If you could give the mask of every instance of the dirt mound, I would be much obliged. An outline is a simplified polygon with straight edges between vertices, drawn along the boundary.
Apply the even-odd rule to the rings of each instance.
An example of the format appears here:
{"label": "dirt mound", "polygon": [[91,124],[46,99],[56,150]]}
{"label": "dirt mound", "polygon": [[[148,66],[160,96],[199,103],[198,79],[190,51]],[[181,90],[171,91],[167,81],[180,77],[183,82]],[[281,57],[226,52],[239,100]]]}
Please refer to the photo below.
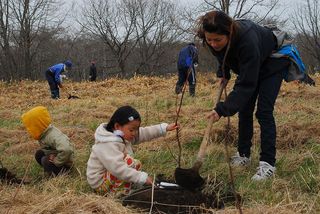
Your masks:
{"label": "dirt mound", "polygon": [[[207,179],[205,184],[202,188],[191,191],[187,189],[177,186],[162,186],[163,178],[158,176],[156,188],[148,187],[137,190],[133,192],[128,196],[124,197],[122,201],[124,205],[129,205],[138,208],[142,209],[144,211],[151,211],[151,213],[173,213],[171,214],[180,213],[205,213],[209,209],[216,208],[220,209],[225,207],[225,202],[233,202],[235,201],[233,193],[231,193],[230,189],[226,188],[222,182],[217,182],[217,180],[210,179],[210,180]],[[175,183],[171,181],[167,181],[173,184]]]}
{"label": "dirt mound", "polygon": [[151,187],[142,189],[132,193],[129,197],[124,198],[123,203],[125,205],[130,205],[141,209],[146,212],[152,209],[151,213],[160,213],[158,212],[170,214],[182,213],[202,213],[205,209],[217,207],[223,207],[223,204],[216,201],[214,195],[205,195],[198,191],[196,192],[192,192],[188,190],[180,188],[174,188],[165,189],[157,188],[153,189],[153,191]]}

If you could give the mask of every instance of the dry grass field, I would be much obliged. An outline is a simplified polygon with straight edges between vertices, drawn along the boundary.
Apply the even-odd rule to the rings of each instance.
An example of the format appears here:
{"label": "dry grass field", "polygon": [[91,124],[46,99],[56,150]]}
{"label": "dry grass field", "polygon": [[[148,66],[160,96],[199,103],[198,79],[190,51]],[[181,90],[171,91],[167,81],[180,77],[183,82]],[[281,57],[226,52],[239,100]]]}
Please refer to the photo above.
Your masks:
{"label": "dry grass field", "polygon": [[[15,83],[0,83],[0,159],[4,166],[21,178],[25,177],[31,184],[21,186],[15,185],[0,184],[0,213],[18,214],[23,213],[37,214],[62,213],[138,213],[139,211],[123,207],[115,198],[98,196],[92,192],[86,181],[85,170],[91,147],[94,142],[93,134],[99,124],[107,121],[117,107],[127,104],[134,106],[141,113],[143,126],[164,122],[174,122],[176,117],[176,98],[174,88],[177,77],[136,77],[126,80],[114,78],[98,82],[86,82],[78,83],[69,81],[65,82],[65,88],[61,92],[61,100],[50,100],[47,82],[41,81],[36,82],[26,81]],[[320,213],[320,91],[319,86],[314,87],[293,83],[283,83],[275,108],[275,115],[277,123],[277,172],[274,178],[264,182],[253,182],[249,179],[254,174],[258,164],[259,150],[259,125],[255,120],[252,159],[252,165],[246,168],[233,170],[236,188],[243,198],[243,213]],[[43,172],[34,159],[34,154],[39,144],[29,137],[20,120],[22,113],[38,105],[44,105],[49,109],[54,124],[69,136],[76,149],[75,158],[75,167],[70,175],[49,179],[43,177]],[[213,74],[199,74],[195,98],[185,95],[179,120],[181,128],[180,137],[182,144],[182,167],[187,168],[191,166],[196,156],[207,122],[206,115],[213,106],[214,97],[218,87]],[[172,155],[178,155],[177,140],[174,131],[165,137],[135,147],[136,156],[143,162],[143,169],[151,174],[163,173],[172,178],[177,164]],[[207,151],[208,155],[200,171],[203,177],[214,177],[227,183],[229,179],[228,165],[225,158],[224,143],[221,137],[227,120],[223,118],[212,127],[212,142]],[[228,146],[231,153],[236,152],[237,115],[231,118],[233,144]],[[208,213],[239,213],[233,204],[228,204],[224,210],[208,210]],[[67,99],[68,93],[79,96],[80,99]],[[314,76],[316,82],[320,85],[320,77]],[[228,84],[228,92],[233,84]]]}

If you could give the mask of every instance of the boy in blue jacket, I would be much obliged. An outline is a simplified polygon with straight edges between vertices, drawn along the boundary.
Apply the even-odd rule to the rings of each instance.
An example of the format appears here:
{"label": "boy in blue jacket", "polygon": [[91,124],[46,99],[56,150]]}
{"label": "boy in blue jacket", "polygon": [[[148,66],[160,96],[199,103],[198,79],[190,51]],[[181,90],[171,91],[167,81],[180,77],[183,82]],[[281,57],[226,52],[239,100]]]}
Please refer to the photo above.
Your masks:
{"label": "boy in blue jacket", "polygon": [[51,93],[51,98],[55,99],[59,99],[60,97],[59,88],[63,88],[60,75],[64,72],[67,71],[71,70],[72,66],[72,62],[70,60],[66,60],[64,63],[60,63],[52,66],[47,69],[45,73],[50,89]]}

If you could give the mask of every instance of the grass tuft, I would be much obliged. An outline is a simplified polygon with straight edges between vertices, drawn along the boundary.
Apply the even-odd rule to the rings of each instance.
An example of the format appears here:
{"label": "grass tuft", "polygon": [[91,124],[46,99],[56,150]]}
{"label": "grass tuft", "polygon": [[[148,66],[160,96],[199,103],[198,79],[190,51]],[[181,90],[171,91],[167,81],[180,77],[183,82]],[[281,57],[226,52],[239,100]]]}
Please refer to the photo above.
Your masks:
{"label": "grass tuft", "polygon": [[[22,187],[0,184],[0,211],[15,213],[138,213],[137,211],[123,206],[115,198],[99,196],[93,193],[86,180],[86,165],[94,140],[94,132],[98,125],[107,121],[115,110],[122,105],[132,105],[141,113],[143,126],[164,122],[174,122],[176,118],[176,96],[173,92],[177,77],[149,77],[138,76],[125,80],[114,78],[95,83],[87,82],[78,83],[66,81],[65,85],[71,87],[74,94],[82,99],[68,100],[65,92],[61,91],[62,100],[50,100],[47,83],[43,81],[24,81],[8,84],[0,83],[0,93],[7,96],[0,96],[0,157],[4,166],[21,178],[26,172],[27,178],[31,183]],[[251,178],[255,172],[259,162],[260,144],[260,134],[259,125],[255,118],[252,154],[252,164],[246,168],[232,168],[236,190],[242,196],[244,213],[276,213],[280,214],[297,213],[320,213],[320,128],[319,87],[313,87],[292,83],[283,83],[275,108],[275,116],[277,124],[277,170],[274,178],[261,182],[252,182]],[[54,124],[69,136],[76,149],[74,169],[70,175],[50,179],[46,178],[41,167],[34,161],[34,153],[39,147],[38,143],[30,138],[20,122],[20,118],[22,113],[37,105],[48,106]],[[213,107],[214,98],[218,86],[209,74],[199,73],[195,98],[186,94],[181,110],[179,121],[181,127],[180,138],[182,145],[181,168],[190,168],[194,163],[207,123],[206,115]],[[167,178],[174,178],[173,174],[177,164],[175,160],[178,153],[178,148],[175,132],[170,132],[166,137],[135,146],[135,157],[141,160],[144,170],[151,175],[164,173]],[[225,130],[226,119],[222,118],[218,123],[214,124],[211,135],[212,141],[206,151],[208,156],[200,170],[201,176],[210,180],[226,192],[230,191],[230,177],[224,145],[226,139]],[[231,156],[236,152],[237,134],[237,115],[231,118],[231,131],[228,137],[228,149]],[[223,211],[208,210],[215,213],[239,213],[232,203],[228,203]],[[230,92],[232,85],[232,79],[227,88]],[[19,90],[22,86],[29,90]],[[18,192],[15,200],[12,196]],[[318,82],[320,77],[314,77]],[[30,162],[30,168],[26,170]]]}

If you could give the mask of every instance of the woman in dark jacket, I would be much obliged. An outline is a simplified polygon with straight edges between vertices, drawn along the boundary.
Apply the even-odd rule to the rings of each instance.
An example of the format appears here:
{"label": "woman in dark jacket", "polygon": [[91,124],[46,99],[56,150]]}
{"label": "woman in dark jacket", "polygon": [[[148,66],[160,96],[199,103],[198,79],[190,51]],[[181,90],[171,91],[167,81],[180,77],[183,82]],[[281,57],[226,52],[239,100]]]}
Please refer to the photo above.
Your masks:
{"label": "woman in dark jacket", "polygon": [[235,166],[244,166],[249,164],[251,151],[253,132],[253,114],[257,100],[256,117],[260,125],[261,136],[261,149],[259,166],[257,173],[251,178],[254,180],[263,180],[273,175],[275,171],[276,141],[276,127],[273,113],[275,101],[279,92],[282,81],[282,75],[289,65],[288,59],[277,59],[269,57],[276,48],[277,44],[276,40],[271,30],[256,24],[248,20],[234,20],[224,13],[220,11],[211,11],[200,18],[197,35],[209,49],[219,62],[219,68],[217,75],[220,80],[220,84],[227,84],[230,77],[230,69],[238,75],[235,82],[233,89],[224,102],[219,102],[215,107],[210,116],[216,121],[223,117],[231,116],[238,113],[239,119],[238,146],[238,151],[236,155],[231,158],[231,163]]}

